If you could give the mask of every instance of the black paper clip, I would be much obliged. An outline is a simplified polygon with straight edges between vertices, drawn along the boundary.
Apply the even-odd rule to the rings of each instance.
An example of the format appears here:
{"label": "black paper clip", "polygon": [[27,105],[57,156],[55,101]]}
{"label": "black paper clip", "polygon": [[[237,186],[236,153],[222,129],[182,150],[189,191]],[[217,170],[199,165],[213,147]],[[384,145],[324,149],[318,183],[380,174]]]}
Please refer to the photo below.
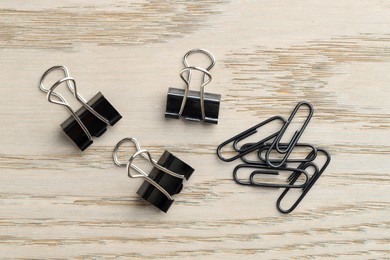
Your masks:
{"label": "black paper clip", "polygon": [[[281,204],[283,199],[290,189],[291,188],[286,188],[279,197],[276,204],[278,210],[282,213],[291,213],[299,204],[310,190],[318,179],[328,166],[331,160],[330,154],[324,149],[318,148],[317,153],[325,156],[326,160],[322,167],[316,169],[315,173],[310,177],[308,183],[303,187],[301,195],[298,198],[292,205],[289,209],[282,209]],[[290,185],[293,185],[299,177],[301,173],[295,172],[289,177]],[[299,169],[305,169],[309,165],[314,165],[314,162],[308,162],[310,163],[302,162],[298,168]],[[312,159],[315,155],[313,151],[306,157]],[[319,156],[315,157],[318,158]]]}
{"label": "black paper clip", "polygon": [[[113,151],[113,160],[117,166],[126,166],[127,173],[130,178],[142,178],[145,180],[137,192],[139,196],[162,211],[166,213],[174,201],[172,197],[174,194],[178,194],[183,189],[183,180],[188,180],[194,171],[194,169],[182,161],[166,150],[164,152],[158,161],[153,160],[149,151],[141,148],[138,142],[135,138],[125,138],[118,142]],[[119,147],[125,142],[131,142],[135,144],[136,151],[130,158],[127,163],[120,162],[117,155]],[[133,164],[133,160],[140,155],[154,166],[149,174],[145,173],[141,168]],[[131,168],[138,172],[138,174],[132,173]]]}
{"label": "black paper clip", "polygon": [[[222,161],[229,162],[233,161],[243,156],[256,150],[266,142],[274,138],[279,134],[280,130],[270,135],[265,137],[259,141],[255,143],[248,143],[238,148],[238,143],[248,137],[258,132],[261,127],[271,122],[280,120],[284,125],[286,121],[283,117],[279,116],[274,116],[242,132],[227,140],[220,144],[217,148],[217,155]],[[232,143],[232,146],[237,154],[229,158],[223,157],[221,151],[227,144]]]}
{"label": "black paper clip", "polygon": [[[263,164],[240,164],[235,167],[233,171],[233,178],[236,183],[243,185],[248,185],[264,187],[283,188],[302,188],[306,186],[309,178],[307,173],[304,168],[298,169],[287,167],[272,168],[267,165]],[[298,184],[291,183],[286,184],[282,183],[259,182],[255,179],[257,175],[280,175],[281,172],[286,172],[299,173],[299,176],[304,175],[305,177],[305,182]],[[239,169],[244,169],[242,168],[254,169],[249,176],[248,180],[243,180],[238,177],[238,173]]]}
{"label": "black paper clip", "polygon": [[[204,121],[204,122],[217,124],[218,122],[219,110],[221,95],[212,93],[205,93],[205,86],[211,82],[212,78],[209,72],[211,68],[215,65],[215,58],[211,53],[203,49],[195,49],[186,53],[183,59],[184,69],[180,71],[180,76],[186,84],[185,89],[169,88],[167,98],[165,117],[168,118],[174,118],[178,119],[183,116],[186,120],[195,121]],[[211,64],[205,69],[195,66],[189,66],[187,59],[189,55],[194,53],[201,53],[206,55],[211,60]],[[199,71],[203,73],[203,80],[199,91],[193,91],[189,90],[193,70]],[[186,73],[188,77],[184,77]]]}
{"label": "black paper clip", "polygon": [[[303,101],[298,103],[289,117],[281,129],[279,133],[270,146],[266,153],[265,158],[268,165],[276,168],[282,166],[286,161],[293,150],[299,139],[303,133],[311,118],[314,112],[313,106],[307,102]],[[288,127],[294,118],[296,114],[302,106],[307,106],[309,110],[309,113],[307,117],[299,130],[296,131],[288,144],[289,145],[283,145],[282,149],[281,146],[280,142]],[[277,160],[277,164],[272,160],[270,158],[270,154],[273,149],[275,149],[280,153],[285,154],[282,160]]]}
{"label": "black paper clip", "polygon": [[[311,151],[306,154],[314,153],[314,156],[308,158],[306,155],[305,158],[290,158],[290,157],[286,160],[285,160],[284,164],[293,163],[299,163],[312,161],[316,158],[317,152],[316,147],[310,144],[306,143],[297,143],[294,148],[300,147],[305,148],[309,148],[310,150]],[[266,160],[262,153],[264,153],[269,150],[270,145],[269,142],[268,144],[264,144],[259,147],[257,154],[259,161],[255,161],[247,159],[245,156],[241,157],[241,158],[245,163],[250,164],[265,163],[266,165]],[[270,159],[271,162],[279,162],[282,160],[280,159]],[[281,143],[280,146],[282,147],[286,147],[289,145],[287,144]],[[251,145],[250,142],[249,144],[245,144],[247,145]]]}
{"label": "black paper clip", "polygon": [[[63,130],[82,151],[89,147],[93,142],[92,137],[100,137],[107,129],[107,125],[115,125],[122,117],[101,93],[100,91],[91,99],[87,102],[80,94],[78,94],[75,80],[69,76],[69,70],[64,66],[55,66],[48,69],[41,77],[39,85],[40,89],[47,94],[47,100],[52,103],[65,106],[72,115],[60,125]],[[82,107],[75,112],[62,95],[53,90],[63,83],[66,83],[69,89],[77,100],[82,104]],[[62,70],[66,76],[59,80],[52,85],[50,89],[46,89],[43,84],[45,77],[54,70]],[[54,96],[57,100],[53,99]]]}
{"label": "black paper clip", "polygon": [[[263,154],[264,153],[268,150],[271,144],[267,143],[268,144],[262,144],[257,150],[257,156],[258,160],[251,160],[247,158],[246,159],[246,155],[242,156],[241,159],[244,163],[251,164],[261,164],[268,165]],[[281,167],[284,167],[286,164],[291,163],[298,163],[314,161],[315,157],[309,158],[308,159],[305,155],[305,158],[288,158]],[[307,154],[314,152],[316,157],[317,155],[317,148],[310,144],[304,143],[298,143],[294,146],[297,147],[309,148],[310,150]],[[254,144],[255,143],[247,143],[241,147],[245,148]],[[282,160],[280,159],[274,158],[276,159],[270,159],[271,162],[279,162]],[[281,147],[284,147],[288,145],[283,143],[282,142]]]}

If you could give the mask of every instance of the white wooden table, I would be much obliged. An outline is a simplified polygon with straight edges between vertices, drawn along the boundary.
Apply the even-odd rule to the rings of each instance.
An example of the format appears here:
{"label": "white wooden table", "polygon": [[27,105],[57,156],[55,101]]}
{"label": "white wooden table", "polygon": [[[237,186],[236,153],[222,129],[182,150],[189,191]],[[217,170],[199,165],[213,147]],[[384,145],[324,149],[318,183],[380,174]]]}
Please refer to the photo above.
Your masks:
{"label": "white wooden table", "polygon": [[[103,1],[84,3],[76,0],[55,2],[45,0],[30,2],[17,0],[0,2],[0,111],[2,122],[0,129],[0,259],[50,258],[213,259],[327,259],[337,257],[345,259],[390,259],[390,179],[389,166],[390,142],[390,107],[389,103],[390,69],[390,3],[386,1],[219,1]],[[309,100],[315,107],[314,117],[301,139],[327,149],[333,154],[330,166],[296,210],[288,215],[280,214],[274,205],[281,190],[239,186],[232,179],[232,170],[238,162],[226,163],[219,160],[214,152],[218,144],[237,133],[274,115],[287,116],[300,100]],[[45,94],[38,90],[38,81],[43,72],[53,65],[66,65],[76,80],[79,92],[88,99],[100,90],[124,117],[84,152],[80,152],[61,131],[59,124],[68,117],[66,110],[47,102]],[[196,169],[166,215],[139,199],[136,192],[142,181],[128,178],[124,169],[114,166],[111,156],[112,148],[122,137],[137,137],[143,147],[150,150],[156,159],[166,148]],[[168,86],[184,87],[179,76],[183,54],[193,48],[205,48],[215,55],[217,62],[212,71],[213,80],[206,89],[222,95],[219,125],[210,125],[163,118]]]}

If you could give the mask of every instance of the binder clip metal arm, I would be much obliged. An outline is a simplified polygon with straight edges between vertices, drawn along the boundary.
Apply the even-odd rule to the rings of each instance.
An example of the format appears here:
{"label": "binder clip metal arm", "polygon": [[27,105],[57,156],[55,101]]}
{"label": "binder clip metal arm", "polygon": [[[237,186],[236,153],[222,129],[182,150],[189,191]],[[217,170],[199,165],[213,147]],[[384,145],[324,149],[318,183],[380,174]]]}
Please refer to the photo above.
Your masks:
{"label": "binder clip metal arm", "polygon": [[[208,71],[210,71],[214,66],[216,62],[215,57],[208,51],[204,49],[195,49],[188,51],[184,56],[182,61],[186,69],[188,67],[193,67],[195,66],[190,66],[187,59],[190,55],[194,54],[199,53],[203,54],[209,58],[211,63],[210,64],[206,69]],[[191,80],[192,71],[190,70],[189,69],[187,80],[182,79],[186,82],[190,82]],[[206,74],[204,74],[203,77],[203,84],[206,80]]]}
{"label": "binder clip metal arm", "polygon": [[[69,70],[64,66],[53,66],[46,71],[42,76],[39,83],[39,87],[43,92],[47,93],[47,100],[52,103],[66,107],[71,116],[61,124],[63,130],[83,152],[89,145],[93,143],[92,137],[100,137],[106,130],[108,125],[112,126],[121,119],[121,116],[109,102],[105,98],[100,92],[94,96],[88,103],[78,92],[75,80],[69,76]],[[82,106],[79,110],[74,111],[64,97],[60,94],[54,91],[59,86],[64,83],[65,83],[75,98]],[[53,84],[48,90],[43,83],[47,75],[54,70],[62,70],[64,73],[64,77]]]}
{"label": "binder clip metal arm", "polygon": [[[221,95],[212,93],[205,93],[205,86],[211,82],[212,77],[209,71],[215,65],[215,59],[213,55],[207,51],[202,49],[196,49],[188,52],[184,55],[183,62],[185,68],[180,71],[180,76],[185,83],[185,89],[171,88],[168,89],[165,117],[178,119],[181,117],[191,121],[204,121],[204,122],[217,124],[218,122],[219,108]],[[195,53],[201,53],[206,55],[210,59],[211,63],[206,69],[196,66],[190,66],[187,60],[188,56]],[[193,71],[197,70],[203,73],[203,79],[200,87],[200,91],[192,91],[189,89]]]}

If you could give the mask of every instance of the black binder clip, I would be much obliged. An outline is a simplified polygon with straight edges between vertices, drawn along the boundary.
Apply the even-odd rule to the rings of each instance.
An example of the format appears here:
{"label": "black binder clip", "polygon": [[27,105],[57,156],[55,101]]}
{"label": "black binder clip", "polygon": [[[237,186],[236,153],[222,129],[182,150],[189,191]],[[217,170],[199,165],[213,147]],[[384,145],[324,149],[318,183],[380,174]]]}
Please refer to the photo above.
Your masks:
{"label": "black binder clip", "polygon": [[[130,178],[143,178],[145,180],[137,192],[139,196],[162,211],[166,213],[174,201],[172,197],[174,194],[178,194],[183,189],[183,180],[188,180],[194,171],[194,169],[182,161],[166,150],[164,152],[158,161],[153,160],[150,154],[147,150],[141,148],[138,142],[135,138],[125,138],[118,142],[113,151],[113,157],[114,163],[118,166],[126,166],[127,173]],[[119,147],[126,142],[133,142],[136,148],[136,151],[130,158],[127,163],[120,162],[117,155]],[[140,155],[154,166],[149,174],[145,173],[141,168],[133,164],[133,160]],[[138,172],[138,174],[133,174],[132,169]]]}
{"label": "black binder clip", "polygon": [[[93,98],[87,101],[78,93],[75,81],[71,76],[70,78],[68,69],[64,66],[55,66],[48,69],[41,77],[39,86],[41,90],[47,94],[47,98],[49,102],[60,105],[65,106],[72,115],[62,123],[61,127],[63,130],[82,151],[89,147],[93,142],[92,137],[100,137],[107,129],[107,124],[112,126],[122,118],[118,112],[99,91]],[[68,88],[74,96],[83,106],[75,112],[69,104],[61,94],[54,92],[55,88],[63,83],[66,83]],[[46,89],[43,84],[45,77],[54,70],[62,70],[66,76],[59,80],[52,85],[50,89]],[[57,100],[53,99],[54,96]]]}
{"label": "black binder clip", "polygon": [[[205,93],[205,86],[211,82],[212,78],[209,71],[215,64],[215,59],[213,55],[204,49],[195,49],[186,53],[183,59],[183,63],[185,67],[180,73],[180,76],[186,84],[185,89],[169,88],[167,96],[167,100],[165,116],[167,118],[174,118],[178,119],[183,116],[186,120],[195,121],[203,121],[209,123],[217,124],[218,122],[219,110],[221,95],[212,93]],[[194,66],[188,66],[187,57],[194,53],[201,53],[206,55],[211,60],[211,64],[205,69]],[[191,77],[194,70],[199,71],[203,73],[203,80],[199,91],[192,91],[188,89],[191,81]]]}

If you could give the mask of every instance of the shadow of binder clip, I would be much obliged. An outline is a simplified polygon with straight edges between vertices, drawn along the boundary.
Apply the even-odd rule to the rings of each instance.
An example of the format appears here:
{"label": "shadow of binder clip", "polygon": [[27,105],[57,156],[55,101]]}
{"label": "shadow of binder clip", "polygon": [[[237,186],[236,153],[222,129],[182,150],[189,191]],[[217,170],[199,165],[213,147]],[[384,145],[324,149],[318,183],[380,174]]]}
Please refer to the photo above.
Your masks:
{"label": "shadow of binder clip", "polygon": [[[272,167],[276,168],[282,166],[287,160],[304,131],[310,120],[314,112],[313,106],[307,102],[303,101],[298,103],[291,114],[270,146],[266,152],[265,159],[267,164]],[[294,118],[296,114],[302,106],[308,107],[309,113],[307,117],[302,125],[300,129],[295,132],[289,143],[282,145],[280,142],[284,134]],[[283,159],[277,160],[277,163],[273,160],[270,159],[270,152],[274,149],[280,153],[285,155]]]}
{"label": "shadow of binder clip", "polygon": [[[302,189],[302,193],[288,209],[283,209],[281,205],[283,199],[288,193],[290,189],[288,186],[279,197],[276,203],[277,209],[281,212],[286,214],[292,212],[299,204],[307,194],[328,166],[331,160],[330,154],[324,149],[318,148],[317,151],[318,154],[321,154],[326,157],[324,164],[320,168],[313,162],[303,162],[298,166],[297,170],[306,169],[310,165],[315,165],[316,169],[313,175],[309,178],[308,182]],[[300,176],[300,171],[295,171],[289,178],[289,184],[293,186]],[[306,158],[313,160],[319,157],[315,155],[313,150]]]}
{"label": "shadow of binder clip", "polygon": [[[141,148],[138,142],[135,138],[125,138],[118,142],[114,149],[113,156],[114,163],[118,166],[126,166],[127,173],[130,178],[143,178],[144,182],[136,193],[142,198],[162,211],[166,213],[174,201],[172,196],[179,193],[183,189],[183,180],[188,180],[194,171],[194,169],[176,157],[166,150],[164,152],[158,161],[153,160],[149,151]],[[120,146],[127,142],[131,142],[135,144],[136,151],[130,158],[127,163],[120,162],[118,158],[118,150]],[[137,156],[141,156],[152,164],[153,168],[149,174],[145,173],[141,168],[132,163]],[[139,173],[137,174],[132,173],[132,169]]]}
{"label": "shadow of binder clip", "polygon": [[[42,76],[40,80],[39,87],[43,92],[47,93],[47,100],[52,103],[65,106],[70,113],[72,115],[62,123],[61,127],[68,137],[83,151],[93,143],[92,137],[100,137],[107,129],[107,125],[115,125],[122,117],[118,112],[99,91],[91,100],[87,101],[78,93],[75,80],[69,76],[69,70],[64,66],[53,66],[46,71]],[[53,91],[59,86],[64,83],[65,83],[77,101],[81,103],[82,107],[76,111],[74,111],[64,97],[60,94]],[[48,89],[45,88],[43,83],[47,75],[51,72],[57,70],[62,70],[66,76],[56,82]]]}
{"label": "shadow of binder clip", "polygon": [[[209,72],[211,68],[215,65],[215,58],[211,53],[203,49],[195,49],[188,52],[184,55],[183,62],[185,68],[180,71],[180,76],[185,83],[185,89],[169,88],[167,98],[165,117],[178,119],[183,116],[186,120],[195,121],[204,121],[204,122],[217,124],[218,122],[219,110],[221,95],[212,93],[205,93],[205,86],[211,82],[212,78],[211,74]],[[200,53],[205,55],[210,59],[211,63],[206,69],[196,66],[189,66],[187,60],[188,56],[195,53]],[[189,90],[193,70],[194,71],[198,71],[203,73],[203,80],[199,91],[195,91]],[[186,73],[188,77],[184,77]]]}

